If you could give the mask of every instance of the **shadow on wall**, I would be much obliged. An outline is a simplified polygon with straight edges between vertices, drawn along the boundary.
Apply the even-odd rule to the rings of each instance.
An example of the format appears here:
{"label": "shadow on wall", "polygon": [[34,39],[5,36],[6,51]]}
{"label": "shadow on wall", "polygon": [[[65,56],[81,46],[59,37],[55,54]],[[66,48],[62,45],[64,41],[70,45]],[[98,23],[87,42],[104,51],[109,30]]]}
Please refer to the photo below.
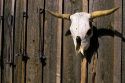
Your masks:
{"label": "shadow on wall", "polygon": [[99,48],[99,44],[98,39],[99,38],[103,36],[109,36],[113,37],[116,36],[122,39],[123,42],[125,42],[125,39],[122,35],[122,33],[120,33],[117,31],[109,29],[103,28],[97,29],[97,27],[93,26],[93,35],[90,41],[90,46],[86,52],[85,50],[85,55],[89,55],[87,56],[86,57],[89,63],[91,63],[91,60],[94,53],[97,52],[98,48]]}

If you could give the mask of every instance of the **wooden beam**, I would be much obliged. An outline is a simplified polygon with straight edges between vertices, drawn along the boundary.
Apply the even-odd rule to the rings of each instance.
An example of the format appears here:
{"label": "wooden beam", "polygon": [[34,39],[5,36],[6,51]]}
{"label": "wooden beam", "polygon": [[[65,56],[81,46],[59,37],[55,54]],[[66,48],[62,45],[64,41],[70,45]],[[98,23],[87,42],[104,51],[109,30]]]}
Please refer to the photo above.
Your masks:
{"label": "wooden beam", "polygon": [[[81,83],[87,83],[88,81],[88,62],[86,57],[82,58],[81,59]],[[82,0],[83,5],[82,3],[83,7],[82,9],[84,12],[88,12],[88,5],[89,7],[88,2],[89,4],[88,0]],[[85,56],[87,56],[86,54]],[[83,55],[82,54],[82,56],[83,56]]]}
{"label": "wooden beam", "polygon": [[[113,79],[113,83],[121,83],[121,74],[122,76],[121,71],[121,63],[122,59],[121,61],[122,53],[121,55],[122,51],[121,53],[122,49],[121,48],[122,45],[121,44],[122,38],[118,37],[119,36],[114,36],[114,64]],[[122,27],[123,29],[122,24],[122,17],[123,19],[122,14],[122,0],[116,1],[118,0],[114,0],[114,5],[115,7],[119,7],[121,8],[117,10],[114,14],[114,26],[113,26],[115,31],[116,31],[122,34]]]}
{"label": "wooden beam", "polygon": [[[56,67],[56,83],[61,83],[61,77],[62,79],[61,75],[62,77],[61,73],[62,75],[61,70],[62,66],[60,65],[62,65],[61,61],[62,61],[61,57],[62,59],[62,42],[63,44],[62,39],[62,33],[63,33],[62,29],[63,31],[62,27],[63,29],[62,24],[62,19],[58,19],[57,33],[57,60],[56,64],[57,62]],[[58,7],[59,13],[62,13],[63,7],[62,9],[63,5],[62,7],[63,4],[63,0],[57,0],[58,4],[59,4]]]}

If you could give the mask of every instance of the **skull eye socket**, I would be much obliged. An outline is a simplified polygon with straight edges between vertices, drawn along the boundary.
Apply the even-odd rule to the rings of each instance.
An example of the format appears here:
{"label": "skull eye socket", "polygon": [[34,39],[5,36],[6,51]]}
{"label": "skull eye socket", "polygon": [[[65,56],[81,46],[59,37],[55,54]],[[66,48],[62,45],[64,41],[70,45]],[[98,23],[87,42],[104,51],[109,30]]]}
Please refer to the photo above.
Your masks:
{"label": "skull eye socket", "polygon": [[92,33],[92,29],[89,29],[86,34],[86,36],[90,36]]}

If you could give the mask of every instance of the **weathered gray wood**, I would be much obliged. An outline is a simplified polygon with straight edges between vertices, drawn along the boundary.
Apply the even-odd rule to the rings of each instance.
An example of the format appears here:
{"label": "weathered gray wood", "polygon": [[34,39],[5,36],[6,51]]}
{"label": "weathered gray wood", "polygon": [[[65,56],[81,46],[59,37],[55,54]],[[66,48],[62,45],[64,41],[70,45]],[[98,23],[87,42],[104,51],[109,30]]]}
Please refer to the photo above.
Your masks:
{"label": "weathered gray wood", "polygon": [[[122,51],[122,59],[121,57],[122,61],[122,70],[121,68],[122,72],[121,71],[122,75],[121,81],[122,79],[121,83],[125,83],[125,70],[124,72],[125,68],[125,41],[123,39],[122,41],[122,47],[121,45]],[[122,17],[123,15],[122,20],[123,18],[122,27],[122,32],[124,39],[125,37],[125,11],[124,13],[125,9],[125,1],[123,0],[122,5],[123,3],[123,7],[121,8],[123,8],[122,13],[123,11],[123,14]]]}
{"label": "weathered gray wood", "polygon": [[[123,39],[115,35],[114,38],[114,64],[113,79],[113,83],[121,83],[121,74],[122,76],[121,71],[121,39]],[[114,0],[114,6],[119,7],[121,8],[115,12],[114,17],[114,27],[113,25],[114,29],[115,30],[120,33],[122,32],[122,27],[123,29],[122,24],[122,0],[118,0],[120,1],[118,3],[117,0]]]}
{"label": "weathered gray wood", "polygon": [[23,42],[22,38],[23,39],[22,35],[24,27],[23,29],[23,4],[24,6],[23,0],[17,0],[16,3],[16,10],[15,25],[15,56],[14,61],[15,63],[14,64],[16,65],[14,73],[14,83],[24,83],[24,78],[23,74],[24,76],[23,68],[22,63],[23,65],[22,58],[22,53],[21,55],[23,48],[21,47],[23,47],[22,43],[23,44],[22,40]]}
{"label": "weathered gray wood", "polygon": [[[45,14],[44,13],[41,13],[42,11],[41,10],[42,8],[44,8],[45,5],[45,0],[39,0],[39,3],[38,3],[38,11],[39,11],[39,16],[38,16],[38,19],[39,19],[39,51],[38,54],[39,54],[39,59],[41,56],[44,56],[44,37],[43,36],[44,36],[44,25],[45,24],[44,21],[45,19],[44,19],[45,18]],[[40,61],[41,63],[39,64],[40,67],[39,69],[39,80],[41,80],[41,83],[43,83],[44,73],[43,72],[44,72],[43,67],[45,66],[42,64],[42,62]],[[40,59],[39,60],[40,60]]]}
{"label": "weathered gray wood", "polygon": [[[45,34],[44,39],[45,37],[44,42],[44,49],[45,55],[47,59],[46,60],[46,64],[44,68],[44,81],[42,82],[47,83],[51,83],[49,82],[54,83],[56,83],[56,76],[57,62],[56,64],[57,60],[57,55],[58,57],[57,52],[57,36],[58,38],[57,33],[58,29],[57,31],[58,24],[56,23],[58,23],[58,19],[51,15],[47,13],[46,12],[45,27],[45,31],[44,29]],[[52,1],[54,0],[46,0],[46,9],[53,11],[58,11],[58,0]]]}
{"label": "weathered gray wood", "polygon": [[23,0],[23,20],[21,32],[21,41],[22,39],[21,44],[21,49],[20,47],[21,51],[22,62],[21,65],[22,69],[21,70],[21,76],[22,80],[21,78],[22,83],[26,83],[27,76],[26,67],[27,69],[26,63],[27,61],[27,57],[26,58],[26,59],[23,59],[25,55],[26,57],[27,55],[27,30],[26,32],[27,28],[28,16],[28,0]]}
{"label": "weathered gray wood", "polygon": [[[56,83],[61,83],[61,79],[62,75],[61,76],[62,72],[61,74],[62,65],[61,67],[62,63],[60,62],[62,61],[61,56],[62,58],[62,48],[61,50],[62,46],[62,42],[63,44],[62,39],[62,31],[63,33],[62,28],[63,28],[62,25],[62,19],[58,19],[57,33],[57,53],[56,58],[57,56],[56,69]],[[62,2],[63,4],[63,0],[57,0],[57,4],[59,4],[58,7],[59,13],[62,13],[62,8],[63,6]]]}
{"label": "weathered gray wood", "polygon": [[87,0],[82,0],[82,8],[83,12],[88,12],[89,8],[89,1]]}
{"label": "weathered gray wood", "polygon": [[12,83],[12,65],[10,65],[10,63],[12,59],[11,56],[12,56],[11,52],[12,54],[12,34],[11,19],[11,1],[5,0],[5,10],[7,11],[4,11],[5,15],[4,16],[4,27],[5,25],[4,30],[5,35],[4,36],[4,40],[2,41],[4,41],[3,56],[3,63],[4,61],[3,66],[4,64],[3,76],[2,80],[4,80],[1,82],[5,83],[3,82],[8,83]]}
{"label": "weathered gray wood", "polygon": [[38,8],[40,8],[40,5],[41,1],[39,0],[35,1],[37,0],[28,0],[28,19],[27,24],[28,22],[27,27],[27,49],[26,47],[27,51],[27,55],[29,58],[26,65],[26,83],[41,83],[41,78],[40,78],[41,76],[41,72],[40,74],[41,70],[41,65],[39,57],[39,12]]}
{"label": "weathered gray wood", "polygon": [[[22,56],[16,56],[21,53],[25,45],[24,44],[24,34],[25,28],[23,22],[24,1],[27,1],[25,0],[17,0],[16,15],[15,39],[15,57],[14,61],[16,66],[14,70],[14,81],[13,83],[24,83],[25,71],[26,68],[26,82],[29,83],[79,83],[83,79],[82,75],[86,73],[88,74],[87,79],[88,77],[88,83],[124,83],[125,81],[125,71],[124,73],[125,67],[125,63],[124,65],[125,60],[124,53],[125,55],[124,49],[125,51],[125,43],[123,39],[122,42],[120,37],[114,36],[114,38],[108,35],[110,35],[114,33],[108,29],[112,27],[111,26],[120,33],[123,32],[123,36],[125,37],[124,22],[124,6],[125,2],[122,0],[119,1],[115,0],[110,0],[110,4],[108,0],[89,0],[89,4],[87,0],[28,0],[28,8],[28,18],[27,41],[27,51],[29,58],[25,69],[25,65],[23,60],[22,62]],[[98,53],[93,54],[91,60],[88,64],[88,69],[89,70],[85,71],[87,68],[84,63],[80,63],[80,56],[76,56],[73,41],[71,37],[71,36],[66,37],[64,36],[66,31],[68,30],[70,25],[70,21],[69,21],[58,19],[51,15],[47,13],[46,12],[45,21],[43,21],[43,14],[41,14],[41,18],[40,19],[39,16],[39,9],[44,7],[44,1],[46,1],[45,6],[46,4],[46,9],[48,9],[52,11],[58,11],[61,13],[68,13],[72,14],[79,11],[88,11],[88,7],[90,12],[101,9],[107,9],[111,8],[115,6],[120,6],[121,8],[114,14],[107,16],[95,19],[94,23],[98,30],[98,34],[108,32],[108,31],[113,33],[109,33],[104,36],[99,37],[99,46]],[[11,41],[12,37],[13,36],[9,34],[11,33],[12,35],[12,27],[10,27],[11,4],[11,0],[5,0],[5,18],[4,16],[5,21],[4,26],[5,26],[4,33],[5,33],[4,40],[4,49],[3,55],[4,59],[4,68],[2,78],[2,83],[12,83],[12,67],[8,64],[5,63],[10,60],[10,56],[12,49]],[[44,37],[44,53],[47,59],[45,60],[46,64],[43,68],[43,71],[42,68],[42,64],[40,61],[39,57],[41,53],[41,48],[43,41],[39,38],[42,38],[43,35]],[[0,23],[0,44],[1,42],[1,33],[2,29]],[[43,34],[43,24],[45,24],[44,32],[44,36]],[[41,19],[41,25],[39,25],[39,20]],[[80,71],[81,68],[84,72],[84,73]],[[123,28],[122,25],[122,18],[123,20]],[[1,43],[0,45],[0,51],[1,49]],[[40,33],[40,28],[41,30],[41,36]],[[1,78],[0,76],[0,80],[1,82]],[[122,10],[123,7],[123,12]],[[105,29],[100,29],[103,28]],[[42,76],[43,73],[43,78]]]}

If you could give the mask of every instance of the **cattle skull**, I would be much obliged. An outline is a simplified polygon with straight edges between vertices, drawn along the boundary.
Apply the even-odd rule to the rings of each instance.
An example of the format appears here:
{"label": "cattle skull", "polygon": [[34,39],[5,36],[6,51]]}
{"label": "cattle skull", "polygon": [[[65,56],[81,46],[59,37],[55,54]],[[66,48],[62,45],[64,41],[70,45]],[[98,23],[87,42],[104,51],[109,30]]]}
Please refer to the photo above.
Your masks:
{"label": "cattle skull", "polygon": [[57,13],[47,10],[45,11],[47,11],[51,14],[59,18],[61,18],[66,19],[71,21],[71,23],[70,30],[69,30],[72,36],[74,43],[76,52],[78,53],[82,53],[84,56],[84,51],[88,49],[90,42],[90,38],[91,38],[93,33],[91,32],[93,32],[91,27],[90,24],[90,19],[94,19],[94,18],[103,16],[108,15],[112,13],[118,9],[119,8],[111,8],[113,9],[99,11],[91,12],[93,13],[79,12],[71,15],[69,14],[63,14]]}

